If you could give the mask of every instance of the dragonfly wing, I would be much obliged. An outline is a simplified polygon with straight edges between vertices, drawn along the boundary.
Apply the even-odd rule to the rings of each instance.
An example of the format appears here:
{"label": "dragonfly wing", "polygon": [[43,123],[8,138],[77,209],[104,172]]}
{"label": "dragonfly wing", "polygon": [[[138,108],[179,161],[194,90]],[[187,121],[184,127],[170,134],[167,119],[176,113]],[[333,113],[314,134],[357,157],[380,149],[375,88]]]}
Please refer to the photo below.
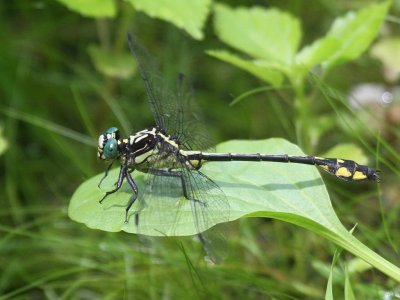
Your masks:
{"label": "dragonfly wing", "polygon": [[[162,77],[159,72],[154,59],[152,60],[134,36],[128,33],[128,39],[129,47],[137,63],[139,73],[144,83],[145,89],[150,106],[157,125],[164,130],[178,139],[185,149],[190,150],[206,150],[212,146],[213,142],[208,135],[201,120],[201,117],[193,96],[193,91],[190,82],[182,73],[178,75],[176,82],[172,83]],[[172,89],[173,85],[177,87]]]}
{"label": "dragonfly wing", "polygon": [[[158,160],[151,165],[154,170],[148,177],[145,189],[139,192],[138,205],[135,206],[135,224],[140,234],[168,236],[199,234],[199,238],[210,259],[215,262],[221,261],[226,249],[223,234],[216,229],[208,230],[216,224],[229,221],[229,204],[224,193],[217,184],[200,171],[191,169],[173,153],[165,153],[160,149]],[[168,171],[165,167],[166,160],[178,167],[174,170]]]}

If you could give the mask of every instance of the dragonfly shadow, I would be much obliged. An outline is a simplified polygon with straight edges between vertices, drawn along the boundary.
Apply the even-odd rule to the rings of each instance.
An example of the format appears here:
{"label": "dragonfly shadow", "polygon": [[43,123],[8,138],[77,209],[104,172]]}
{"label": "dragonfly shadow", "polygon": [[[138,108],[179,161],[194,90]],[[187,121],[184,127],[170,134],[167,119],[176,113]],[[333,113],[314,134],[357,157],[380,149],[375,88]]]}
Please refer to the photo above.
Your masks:
{"label": "dragonfly shadow", "polygon": [[261,185],[261,187],[269,191],[276,190],[293,190],[309,188],[318,186],[323,185],[323,183],[321,179],[317,178],[317,179],[310,180],[298,181],[292,184],[284,183],[270,183],[263,185]]}
{"label": "dragonfly shadow", "polygon": [[238,183],[226,182],[222,181],[218,181],[218,184],[222,189],[227,188],[234,188],[250,190],[260,190],[260,188],[264,189],[268,191],[281,190],[295,190],[309,188],[318,186],[323,185],[322,180],[317,178],[312,180],[298,181],[291,184],[287,183],[270,183],[262,185],[258,185]]}
{"label": "dragonfly shadow", "polygon": [[127,204],[117,204],[113,203],[115,204],[108,204],[110,205],[104,204],[103,205],[103,209],[107,211],[108,210],[115,208],[125,208]]}

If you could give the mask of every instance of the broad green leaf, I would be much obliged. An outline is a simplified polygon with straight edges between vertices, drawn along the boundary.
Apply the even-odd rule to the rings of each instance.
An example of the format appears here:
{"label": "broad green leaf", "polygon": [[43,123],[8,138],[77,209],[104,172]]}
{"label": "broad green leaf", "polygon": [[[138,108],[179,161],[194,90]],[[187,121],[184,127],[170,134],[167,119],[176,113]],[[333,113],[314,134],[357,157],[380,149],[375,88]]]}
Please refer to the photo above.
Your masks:
{"label": "broad green leaf", "polygon": [[216,4],[214,8],[214,25],[216,33],[221,40],[227,44],[255,58],[264,60],[270,63],[279,64],[286,66],[292,65],[294,61],[294,56],[298,49],[301,38],[301,31],[299,21],[294,17],[287,13],[274,9],[266,9],[259,7],[233,9],[223,4]]}
{"label": "broad green leaf", "polygon": [[100,48],[93,45],[88,48],[88,50],[93,63],[98,71],[104,75],[116,78],[126,79],[132,76],[136,69],[136,64],[130,53],[114,53]]}
{"label": "broad green leaf", "polygon": [[393,81],[397,80],[399,76],[400,70],[400,59],[399,55],[400,51],[400,38],[396,37],[392,37],[390,38],[385,38],[377,42],[372,48],[370,52],[372,56],[380,60],[384,66],[385,76],[388,80]]}
{"label": "broad green leaf", "polygon": [[330,149],[326,152],[322,154],[321,155],[321,156],[326,157],[336,157],[346,159],[353,160],[360,164],[366,164],[368,163],[368,159],[360,147],[352,143],[343,143],[335,146]]}
{"label": "broad green leaf", "polygon": [[56,0],[59,2],[68,7],[69,9],[82,15],[88,17],[100,18],[101,17],[114,17],[116,14],[116,6],[114,0],[100,0],[102,1],[96,0]]}
{"label": "broad green leaf", "polygon": [[273,66],[266,64],[257,63],[257,61],[251,60],[247,60],[243,59],[236,55],[224,50],[208,50],[206,53],[221,60],[227,62],[244,70],[245,70],[259,78],[268,83],[270,83],[274,86],[280,86],[282,83],[284,78],[282,73],[277,70],[274,70]]}
{"label": "broad green leaf", "polygon": [[332,55],[336,52],[339,45],[339,41],[336,37],[328,36],[315,41],[310,45],[306,46],[299,51],[296,55],[296,64],[300,67],[304,67],[305,70],[307,70],[314,66],[322,63],[329,59]]}
{"label": "broad green leaf", "polygon": [[[215,163],[209,162],[201,170],[221,187],[229,202],[229,219],[234,220],[245,216],[274,218],[298,225],[322,235],[366,261],[395,279],[400,280],[400,269],[385,260],[364,245],[348,232],[339,221],[331,205],[328,194],[318,171],[312,166],[280,163],[224,162]],[[109,231],[124,231],[132,233],[138,232],[132,216],[139,203],[133,205],[128,223],[124,224],[124,217],[125,207],[131,195],[130,187],[125,182],[120,191],[107,198],[101,206],[98,202],[105,193],[96,186],[104,174],[100,174],[83,183],[76,191],[71,199],[68,212],[71,219],[84,223],[89,227]],[[145,221],[149,226],[140,230],[140,234],[159,235],[165,235],[165,229],[172,224],[163,222],[172,219],[176,221],[174,235],[192,235],[196,233],[196,227],[188,201],[183,196],[171,198],[166,192],[164,197],[166,202],[175,203],[173,210],[180,210],[177,216],[176,211],[164,210],[161,206],[158,211],[146,212],[146,207],[140,211],[140,219]],[[232,141],[223,143],[217,146],[217,152],[258,153],[304,155],[298,147],[282,139],[270,139],[259,141]],[[117,178],[119,169],[113,169],[104,182],[104,188],[111,189]],[[140,192],[144,189],[145,174],[134,172],[134,178],[137,182]],[[224,221],[216,216],[211,226]]]}
{"label": "broad green leaf", "polygon": [[211,0],[176,0],[172,1],[168,0],[128,0],[136,9],[142,11],[152,17],[161,19],[169,22],[189,33],[194,39],[203,39],[203,34],[202,29],[210,10]]}
{"label": "broad green leaf", "polygon": [[377,35],[379,29],[386,15],[390,3],[389,1],[378,4],[369,5],[357,12],[350,12],[344,16],[336,19],[326,37],[333,37],[340,41],[335,53],[322,65],[327,69],[339,64],[356,59],[366,50]]}

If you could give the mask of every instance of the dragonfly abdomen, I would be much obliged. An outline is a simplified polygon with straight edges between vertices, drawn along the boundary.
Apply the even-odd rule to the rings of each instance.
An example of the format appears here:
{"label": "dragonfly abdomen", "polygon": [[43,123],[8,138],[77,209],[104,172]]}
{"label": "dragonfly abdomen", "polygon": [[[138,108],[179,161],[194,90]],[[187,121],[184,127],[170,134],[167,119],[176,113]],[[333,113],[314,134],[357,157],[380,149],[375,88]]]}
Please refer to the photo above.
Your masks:
{"label": "dragonfly abdomen", "polygon": [[369,180],[379,182],[379,178],[378,171],[367,166],[358,164],[351,160],[347,160],[336,158],[323,158],[312,156],[293,156],[285,154],[283,155],[274,155],[257,153],[253,154],[220,153],[210,153],[194,151],[186,153],[188,160],[196,162],[201,166],[201,161],[252,161],[256,162],[263,161],[267,162],[294,163],[313,165],[317,166],[340,179],[347,181],[354,181]]}

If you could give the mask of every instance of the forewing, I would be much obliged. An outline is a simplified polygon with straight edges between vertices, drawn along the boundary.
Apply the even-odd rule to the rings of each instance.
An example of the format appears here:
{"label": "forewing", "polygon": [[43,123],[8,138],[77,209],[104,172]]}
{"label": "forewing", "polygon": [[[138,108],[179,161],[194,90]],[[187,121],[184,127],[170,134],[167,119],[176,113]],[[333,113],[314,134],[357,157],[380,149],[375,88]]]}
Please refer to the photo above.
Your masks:
{"label": "forewing", "polygon": [[179,74],[178,79],[176,98],[178,111],[181,111],[176,119],[175,130],[175,135],[178,136],[179,140],[184,148],[190,150],[209,150],[215,143],[208,133],[204,124],[202,116],[195,100],[192,86],[189,79],[182,74]]}
{"label": "forewing", "polygon": [[177,76],[176,84],[172,84],[164,79],[162,77],[156,66],[155,59],[151,59],[143,48],[134,37],[128,33],[128,39],[129,47],[137,63],[139,73],[144,83],[145,89],[151,109],[157,125],[171,135],[177,137],[182,144],[183,148],[193,150],[206,150],[213,144],[203,127],[199,111],[193,98],[192,86],[182,73]]}

